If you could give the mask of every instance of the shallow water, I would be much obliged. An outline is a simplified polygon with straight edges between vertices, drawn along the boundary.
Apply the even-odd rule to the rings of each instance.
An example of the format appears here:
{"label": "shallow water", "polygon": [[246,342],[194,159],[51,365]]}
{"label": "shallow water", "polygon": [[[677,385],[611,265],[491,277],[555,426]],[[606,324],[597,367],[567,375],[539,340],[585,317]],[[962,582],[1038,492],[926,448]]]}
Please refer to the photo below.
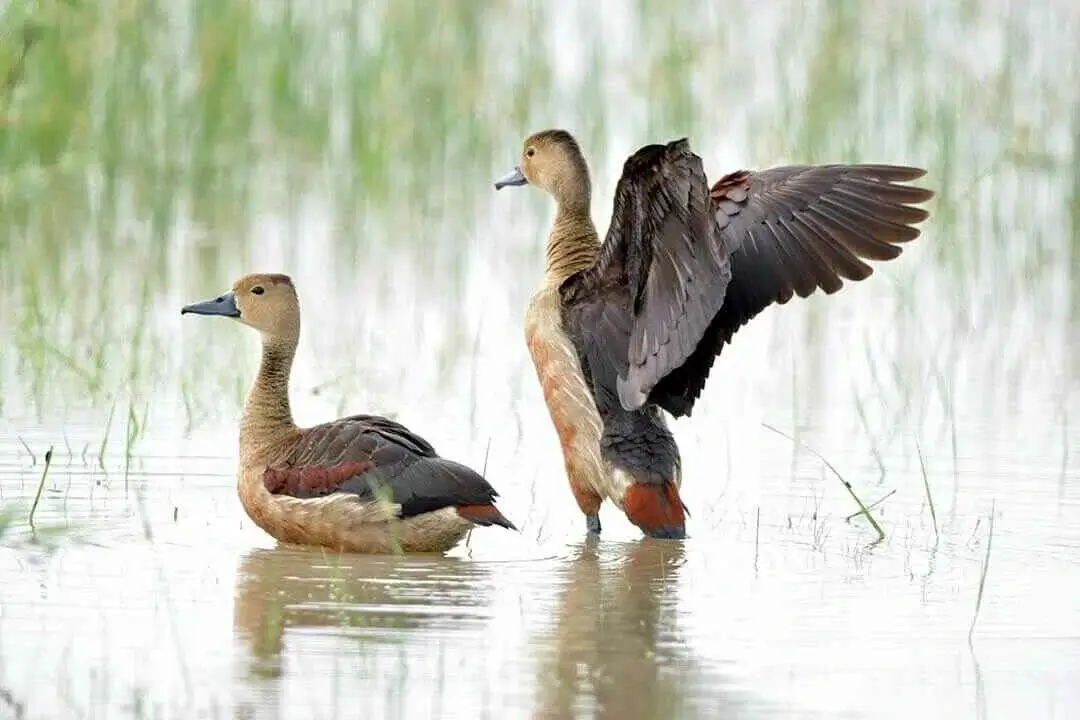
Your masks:
{"label": "shallow water", "polygon": [[[96,4],[7,3],[0,29],[0,359],[0,718],[377,717],[1073,717],[1080,708],[1080,321],[1080,87],[1079,14],[1071,3],[806,3],[798,10],[761,3],[576,3],[505,2],[484,10],[470,2],[301,3],[113,0]],[[711,173],[790,162],[877,161],[924,165],[937,195],[921,239],[864,283],[760,314],[725,351],[693,416],[673,424],[684,456],[690,540],[644,541],[619,512],[603,509],[604,538],[588,545],[522,339],[521,312],[540,275],[548,204],[533,190],[493,192],[489,181],[512,165],[525,133],[556,124],[577,132],[594,168],[594,208],[603,229],[622,160],[641,143],[688,135]],[[257,359],[254,334],[221,319],[179,317],[180,304],[221,292],[236,275],[257,270],[290,272],[299,287],[305,323],[292,385],[294,414],[302,425],[361,410],[395,415],[452,458],[484,467],[521,533],[481,528],[445,558],[373,558],[280,548],[245,517],[234,492],[235,422]],[[879,544],[842,483],[815,453],[825,458],[872,508],[887,537]],[[31,528],[28,519],[50,446],[53,452]]]}

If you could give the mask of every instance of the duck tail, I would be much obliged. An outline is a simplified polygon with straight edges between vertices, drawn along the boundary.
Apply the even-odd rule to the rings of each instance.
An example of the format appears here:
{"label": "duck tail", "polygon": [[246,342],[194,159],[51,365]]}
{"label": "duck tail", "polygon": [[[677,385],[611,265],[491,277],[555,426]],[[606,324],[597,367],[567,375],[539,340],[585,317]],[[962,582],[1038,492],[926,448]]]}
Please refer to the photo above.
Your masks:
{"label": "duck tail", "polygon": [[629,520],[647,535],[656,538],[681,539],[686,538],[685,527],[686,508],[674,483],[669,480],[661,484],[651,483],[634,483],[624,492],[623,509]]}
{"label": "duck tail", "polygon": [[512,530],[517,530],[516,526],[510,521],[492,504],[479,504],[475,505],[460,505],[455,507],[459,516],[477,525],[484,526],[497,525]]}

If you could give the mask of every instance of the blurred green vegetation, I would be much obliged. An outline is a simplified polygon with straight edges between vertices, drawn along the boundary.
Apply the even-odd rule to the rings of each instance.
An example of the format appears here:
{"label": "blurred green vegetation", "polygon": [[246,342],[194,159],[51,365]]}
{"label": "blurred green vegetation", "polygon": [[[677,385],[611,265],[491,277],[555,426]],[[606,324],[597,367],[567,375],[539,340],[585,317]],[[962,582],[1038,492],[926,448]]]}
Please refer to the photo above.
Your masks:
{"label": "blurred green vegetation", "polygon": [[[920,264],[897,277],[900,305],[929,272],[959,308],[983,302],[1004,312],[1025,301],[1073,326],[1080,311],[1079,270],[1078,90],[1063,67],[1076,68],[1079,50],[1068,38],[1076,20],[1038,6],[904,3],[884,9],[851,0],[811,3],[789,11],[679,4],[641,0],[616,19],[585,3],[554,6],[520,0],[483,5],[464,0],[305,3],[201,0],[11,0],[0,12],[0,325],[6,345],[0,364],[0,403],[39,413],[82,404],[100,413],[166,384],[198,413],[192,394],[240,398],[244,370],[195,378],[173,352],[167,318],[179,300],[217,291],[239,269],[322,256],[333,285],[378,283],[400,303],[416,302],[417,288],[401,286],[388,266],[413,268],[422,292],[446,308],[445,359],[466,357],[479,332],[459,313],[472,274],[470,251],[508,255],[517,269],[506,300],[519,305],[538,268],[537,239],[504,237],[506,200],[491,193],[490,176],[513,161],[524,133],[549,125],[567,126],[581,136],[594,166],[601,226],[620,161],[639,143],[689,134],[712,173],[784,161],[888,161],[925,165],[937,194]],[[246,353],[244,339],[223,333],[221,351],[228,358]],[[308,228],[314,216],[326,227],[326,250],[312,248]],[[541,198],[529,196],[531,228],[548,211]],[[826,309],[814,304],[807,315],[810,336]]]}

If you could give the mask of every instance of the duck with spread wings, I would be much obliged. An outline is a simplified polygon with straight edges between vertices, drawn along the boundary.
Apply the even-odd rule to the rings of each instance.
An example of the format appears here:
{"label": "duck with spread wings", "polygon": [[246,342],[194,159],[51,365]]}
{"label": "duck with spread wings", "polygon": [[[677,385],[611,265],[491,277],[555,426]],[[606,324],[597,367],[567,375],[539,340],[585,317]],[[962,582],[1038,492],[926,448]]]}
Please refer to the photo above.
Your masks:
{"label": "duck with spread wings", "polygon": [[647,536],[685,538],[685,507],[680,495],[682,461],[662,411],[676,417],[689,416],[705,385],[715,359],[741,326],[770,306],[822,290],[828,295],[840,291],[844,280],[862,281],[873,272],[865,260],[886,261],[899,257],[902,245],[917,238],[928,211],[916,206],[934,196],[930,190],[905,184],[926,174],[920,168],[878,164],[791,165],[759,171],[742,170],[725,175],[709,187],[700,158],[685,139],[644,146],[627,159],[616,187],[610,226],[602,245],[590,214],[591,185],[587,163],[575,138],[564,130],[544,130],[525,138],[520,164],[494,184],[496,189],[532,184],[552,195],[557,209],[546,243],[546,273],[525,312],[525,337],[562,450],[569,484],[591,532],[600,533],[599,506],[608,498]]}

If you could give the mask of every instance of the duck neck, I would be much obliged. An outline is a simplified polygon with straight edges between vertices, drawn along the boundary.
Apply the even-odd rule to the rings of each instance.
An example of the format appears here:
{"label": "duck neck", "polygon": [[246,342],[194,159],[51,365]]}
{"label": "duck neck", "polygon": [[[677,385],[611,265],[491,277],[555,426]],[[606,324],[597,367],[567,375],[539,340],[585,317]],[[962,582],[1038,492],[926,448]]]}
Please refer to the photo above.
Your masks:
{"label": "duck neck", "polygon": [[247,461],[256,461],[281,449],[290,435],[297,431],[292,417],[288,392],[288,383],[297,345],[295,341],[263,338],[262,355],[258,373],[246,399],[240,426],[240,456]]}
{"label": "duck neck", "polygon": [[572,199],[564,198],[557,199],[556,216],[550,231],[546,248],[546,278],[548,282],[560,283],[574,273],[589,267],[594,263],[599,252],[600,242],[590,212],[590,194],[587,188],[585,192],[573,194]]}

